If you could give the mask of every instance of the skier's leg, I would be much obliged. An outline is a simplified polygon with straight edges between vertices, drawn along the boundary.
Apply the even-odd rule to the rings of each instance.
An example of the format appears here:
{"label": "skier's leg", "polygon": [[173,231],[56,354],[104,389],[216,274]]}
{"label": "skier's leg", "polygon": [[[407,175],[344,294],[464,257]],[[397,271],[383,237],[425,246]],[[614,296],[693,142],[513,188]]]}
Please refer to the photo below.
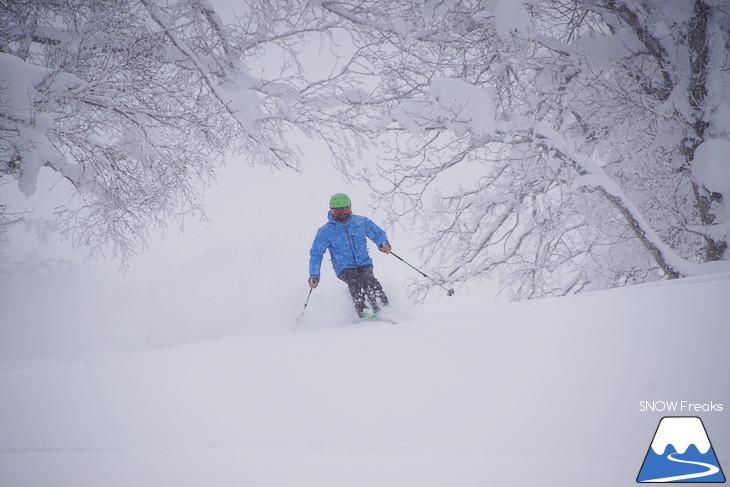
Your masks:
{"label": "skier's leg", "polygon": [[358,316],[362,317],[366,306],[366,297],[360,273],[357,268],[349,268],[342,271],[337,277],[347,284]]}
{"label": "skier's leg", "polygon": [[372,265],[371,265],[361,267],[362,271],[363,287],[373,310],[375,312],[379,311],[380,307],[377,302],[378,298],[382,306],[388,306],[388,299],[379,281],[375,278]]}

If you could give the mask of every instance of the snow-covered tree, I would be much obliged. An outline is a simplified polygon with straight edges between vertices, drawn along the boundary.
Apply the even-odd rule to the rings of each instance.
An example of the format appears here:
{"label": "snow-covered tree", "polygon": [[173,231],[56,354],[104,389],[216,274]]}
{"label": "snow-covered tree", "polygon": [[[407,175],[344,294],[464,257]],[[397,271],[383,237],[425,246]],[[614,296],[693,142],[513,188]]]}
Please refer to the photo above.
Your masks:
{"label": "snow-covered tree", "polygon": [[331,93],[326,79],[307,80],[297,55],[306,41],[324,43],[336,25],[303,1],[253,0],[239,2],[240,20],[227,26],[206,0],[15,0],[0,2],[0,177],[4,185],[15,179],[22,193],[33,194],[40,168],[52,169],[72,184],[79,201],[57,211],[60,228],[78,245],[88,246],[93,254],[110,247],[123,262],[143,245],[149,228],[166,225],[170,218],[200,213],[200,189],[213,178],[215,167],[226,150],[242,151],[252,163],[299,169],[300,155],[287,139],[295,129],[313,137],[323,137],[335,150],[342,139],[327,131],[316,107]]}
{"label": "snow-covered tree", "polygon": [[326,11],[347,20],[362,37],[363,96],[349,107],[351,126],[378,136],[391,150],[376,172],[362,167],[358,173],[381,192],[395,219],[416,215],[425,228],[424,257],[441,263],[441,278],[454,282],[501,272],[517,298],[563,294],[727,268],[730,221],[730,8],[721,0],[533,0],[521,2],[502,0],[442,0],[400,1],[351,0],[320,2]]}

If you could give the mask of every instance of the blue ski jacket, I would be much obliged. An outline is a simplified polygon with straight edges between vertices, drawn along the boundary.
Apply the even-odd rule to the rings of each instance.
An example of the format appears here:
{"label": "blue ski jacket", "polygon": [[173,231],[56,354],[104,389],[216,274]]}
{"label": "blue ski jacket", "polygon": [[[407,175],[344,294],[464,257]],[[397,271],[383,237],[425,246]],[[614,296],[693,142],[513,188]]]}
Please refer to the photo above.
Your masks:
{"label": "blue ski jacket", "polygon": [[372,265],[372,260],[367,251],[366,237],[379,246],[384,243],[388,243],[386,232],[365,216],[353,215],[345,222],[337,221],[330,211],[327,216],[329,221],[318,230],[310,251],[310,276],[320,277],[321,264],[325,250],[329,250],[331,261],[335,274],[339,275],[344,269],[358,267],[366,265]]}

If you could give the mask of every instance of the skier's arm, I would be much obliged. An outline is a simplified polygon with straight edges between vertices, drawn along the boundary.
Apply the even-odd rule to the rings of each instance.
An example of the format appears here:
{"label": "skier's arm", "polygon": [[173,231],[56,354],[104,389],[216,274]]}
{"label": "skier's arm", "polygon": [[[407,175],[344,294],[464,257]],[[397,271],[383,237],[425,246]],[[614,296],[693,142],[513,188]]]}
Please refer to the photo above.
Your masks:
{"label": "skier's arm", "polygon": [[329,243],[321,228],[317,233],[310,250],[309,275],[318,279],[320,278],[321,265],[324,253],[328,249]]}
{"label": "skier's arm", "polygon": [[[367,218],[367,227],[366,236],[382,250],[386,246],[389,250],[390,246],[386,233],[386,232],[373,222]],[[383,245],[387,243],[387,246]]]}

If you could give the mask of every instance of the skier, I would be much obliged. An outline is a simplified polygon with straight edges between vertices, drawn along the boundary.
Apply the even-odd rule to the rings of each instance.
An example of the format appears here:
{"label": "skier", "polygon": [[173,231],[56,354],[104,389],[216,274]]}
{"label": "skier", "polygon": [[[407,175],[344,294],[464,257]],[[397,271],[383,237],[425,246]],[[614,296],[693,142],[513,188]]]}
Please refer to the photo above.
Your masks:
{"label": "skier", "polygon": [[[367,217],[352,214],[350,198],[345,194],[339,193],[331,196],[327,223],[318,229],[310,251],[310,275],[308,283],[311,288],[316,288],[319,282],[321,265],[324,252],[329,249],[332,265],[336,276],[347,284],[359,317],[369,319],[376,319],[381,306],[388,305],[388,299],[373,272],[373,263],[367,251],[366,237],[376,244],[379,250],[387,254],[392,250],[385,232]],[[365,313],[366,299],[369,303],[372,313]]]}

